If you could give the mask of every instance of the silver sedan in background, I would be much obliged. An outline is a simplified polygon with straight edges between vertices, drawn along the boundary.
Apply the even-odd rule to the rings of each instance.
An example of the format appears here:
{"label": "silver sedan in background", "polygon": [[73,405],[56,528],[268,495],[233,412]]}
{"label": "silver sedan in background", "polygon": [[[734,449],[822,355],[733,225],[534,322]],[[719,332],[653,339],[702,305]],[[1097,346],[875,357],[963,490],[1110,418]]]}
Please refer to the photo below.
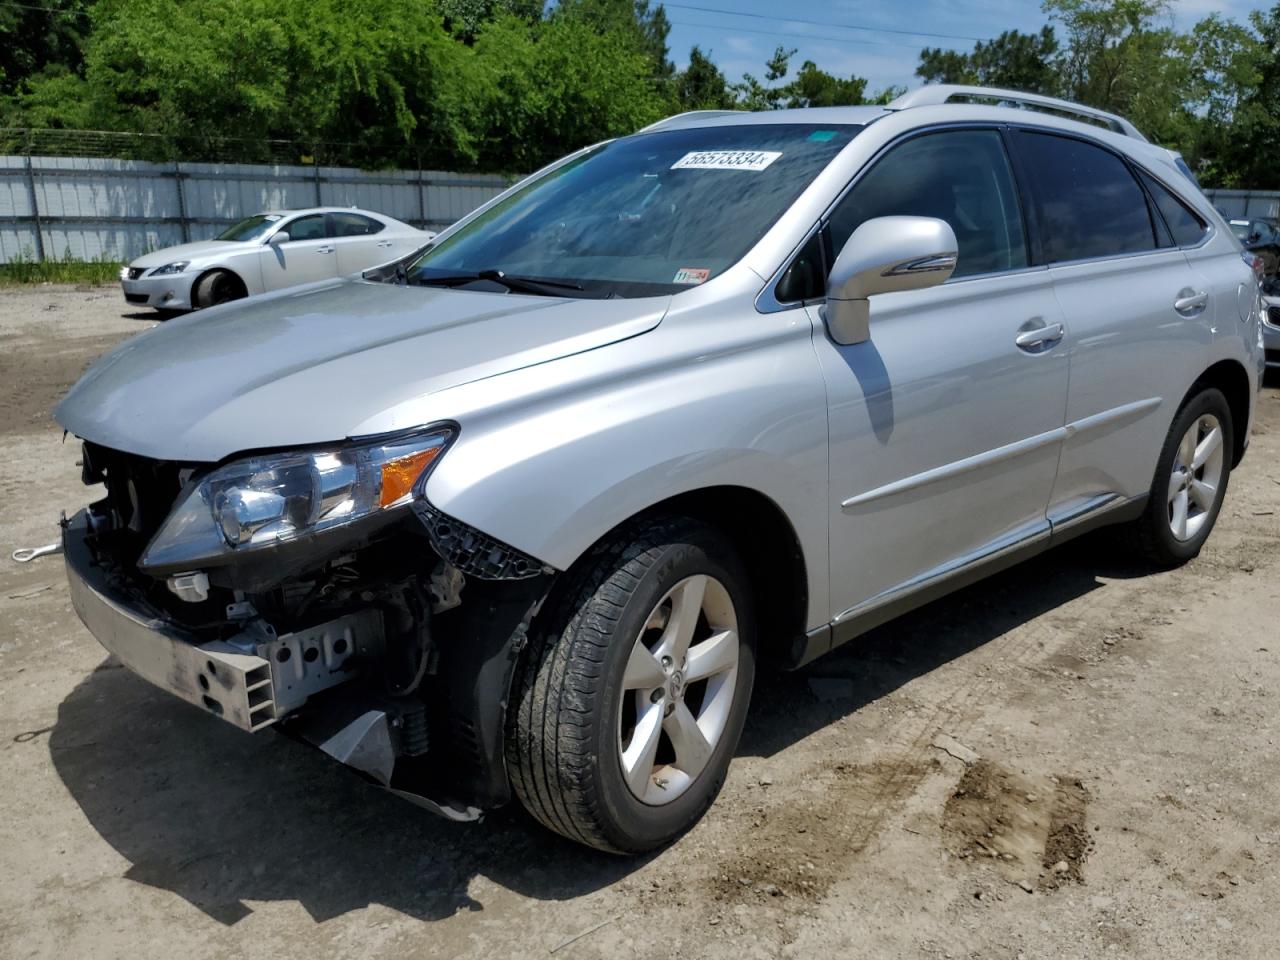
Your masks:
{"label": "silver sedan in background", "polygon": [[278,210],[255,214],[226,229],[214,239],[174,246],[143,255],[121,269],[121,282],[127,303],[174,311],[198,309],[256,294],[354,273],[404,256],[427,245],[435,235],[384,215],[356,208],[323,207],[298,210]]}

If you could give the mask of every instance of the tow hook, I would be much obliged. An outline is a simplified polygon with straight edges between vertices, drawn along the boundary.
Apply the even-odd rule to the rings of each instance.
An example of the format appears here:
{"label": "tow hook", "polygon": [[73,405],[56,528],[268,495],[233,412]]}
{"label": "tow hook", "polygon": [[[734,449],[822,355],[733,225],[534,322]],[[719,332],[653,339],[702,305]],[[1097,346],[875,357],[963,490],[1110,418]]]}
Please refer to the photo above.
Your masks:
{"label": "tow hook", "polygon": [[19,563],[27,563],[44,556],[61,554],[63,550],[61,542],[54,542],[42,546],[29,548],[21,548],[13,551],[11,555],[12,560]]}

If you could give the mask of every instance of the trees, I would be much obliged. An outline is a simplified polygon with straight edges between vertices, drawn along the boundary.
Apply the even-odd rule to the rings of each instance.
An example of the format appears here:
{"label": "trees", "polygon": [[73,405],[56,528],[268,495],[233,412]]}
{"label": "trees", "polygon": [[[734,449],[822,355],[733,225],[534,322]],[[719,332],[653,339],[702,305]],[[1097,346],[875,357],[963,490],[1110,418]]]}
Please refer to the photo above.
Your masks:
{"label": "trees", "polygon": [[467,81],[472,121],[480,132],[476,144],[477,155],[489,169],[529,171],[573,149],[604,138],[631,133],[670,112],[665,97],[651,81],[649,52],[635,48],[624,31],[600,30],[586,20],[562,16],[542,22],[531,31],[513,17],[500,19],[482,29],[475,42],[475,62]]}
{"label": "trees", "polygon": [[1280,173],[1274,159],[1280,152],[1280,2],[1266,12],[1255,11],[1250,15],[1251,41],[1234,44],[1229,40],[1219,47],[1216,60],[1227,92],[1218,106],[1230,111],[1231,122],[1209,156],[1221,166],[1214,172],[1228,185],[1267,189],[1280,188]]}
{"label": "trees", "polygon": [[680,110],[721,109],[732,109],[736,103],[724,75],[696,44],[691,50],[688,66],[675,77],[675,95]]}
{"label": "trees", "polygon": [[931,48],[922,51],[916,74],[927,82],[976,84],[1052,94],[1124,115],[1153,140],[1180,151],[1206,184],[1259,186],[1280,181],[1270,160],[1280,142],[1280,3],[1267,13],[1255,10],[1246,26],[1212,13],[1183,34],[1173,28],[1169,0],[1044,0],[1042,8],[1052,22],[1036,34],[1005,33],[994,40],[977,43],[970,53]]}
{"label": "trees", "polygon": [[[666,93],[655,79],[654,37],[665,37],[665,22],[649,12],[645,35],[638,20],[608,20],[609,0],[583,0],[544,20],[539,3],[522,0],[310,0],[306,5],[277,0],[215,0],[178,4],[160,0],[102,0],[91,10],[92,26],[84,46],[83,76],[48,71],[29,77],[5,109],[9,122],[158,134],[163,138],[138,148],[140,154],[252,161],[270,159],[269,138],[298,141],[300,153],[325,162],[523,171],[576,146],[637,129],[670,111]],[[645,4],[612,0],[628,16]]]}
{"label": "trees", "polygon": [[857,105],[864,104],[867,79],[855,76],[844,79],[838,78],[819,69],[813,61],[806,60],[792,82],[785,89],[786,107],[815,107]]}
{"label": "trees", "polygon": [[740,83],[732,87],[739,109],[754,110],[831,106],[860,105],[869,102],[865,95],[867,80],[853,75],[844,80],[822,70],[812,61],[806,60],[793,80],[784,84],[779,84],[789,73],[791,57],[797,52],[779,45],[767,63],[763,82],[750,74],[745,75]]}
{"label": "trees", "polygon": [[631,38],[637,47],[648,59],[653,78],[664,79],[672,77],[675,71],[668,55],[667,38],[671,27],[663,5],[651,6],[649,0],[559,0],[552,9],[551,20],[564,19],[585,22],[598,31],[605,32],[617,31]]}
{"label": "trees", "polygon": [[80,48],[89,30],[88,10],[91,0],[23,0],[22,4],[0,4],[0,94],[11,94],[29,77],[50,68],[54,75],[73,74],[79,70],[82,61]]}
{"label": "trees", "polygon": [[[296,141],[294,155],[361,165],[421,164],[459,169],[524,170],[586,143],[633,130],[665,114],[692,109],[765,109],[885,102],[901,91],[890,88],[871,94],[863,76],[836,76],[809,59],[792,71],[793,50],[779,46],[760,72],[730,83],[705,50],[694,47],[683,70],[676,70],[668,49],[670,23],[659,0],[320,0],[300,4],[284,0],[25,0],[0,6],[0,125],[157,133],[136,154],[167,158],[246,160],[290,159],[266,140]],[[1211,14],[1187,31],[1174,30],[1169,0],[1043,0],[1048,23],[1037,32],[1007,31],[966,51],[924,48],[915,73],[927,82],[979,84],[1060,95],[1128,116],[1153,139],[1181,151],[1207,184],[1258,186],[1278,183],[1271,159],[1280,143],[1280,3],[1242,23]]]}
{"label": "trees", "polygon": [[1057,64],[1064,94],[1070,99],[1124,115],[1160,142],[1187,144],[1196,121],[1187,105],[1192,79],[1187,60],[1187,39],[1172,29],[1169,0],[1045,0],[1043,9],[1062,26],[1066,40]]}
{"label": "trees", "polygon": [[335,160],[380,155],[399,162],[418,145],[428,145],[436,156],[474,158],[473,137],[462,119],[454,79],[464,66],[466,48],[450,39],[431,9],[404,1],[392,17],[376,0],[313,0],[305,6],[265,0],[204,0],[197,4],[174,4],[158,0],[119,0],[93,8],[93,31],[86,45],[83,88],[58,111],[45,76],[28,85],[27,106],[41,104],[48,122],[163,135],[183,155],[202,155],[217,141],[232,143],[218,152],[239,159],[261,159],[262,141],[270,138],[349,144]]}
{"label": "trees", "polygon": [[1005,31],[991,41],[977,41],[972,52],[967,54],[938,48],[924,48],[915,74],[928,82],[983,85],[1046,94],[1057,93],[1058,77],[1054,64],[1059,48],[1054,28],[1046,24],[1037,34],[1022,33],[1016,30]]}

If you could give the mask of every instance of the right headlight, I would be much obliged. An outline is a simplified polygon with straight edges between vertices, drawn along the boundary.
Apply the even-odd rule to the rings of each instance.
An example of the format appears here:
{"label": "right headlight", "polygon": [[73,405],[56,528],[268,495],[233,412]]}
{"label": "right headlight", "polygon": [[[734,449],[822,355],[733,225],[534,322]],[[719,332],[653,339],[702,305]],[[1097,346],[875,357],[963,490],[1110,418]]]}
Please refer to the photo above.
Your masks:
{"label": "right headlight", "polygon": [[214,469],[186,490],[139,560],[142,568],[194,568],[239,554],[264,550],[300,537],[340,527],[407,504],[420,494],[427,473],[454,435],[454,429],[445,426],[426,433],[356,445],[262,455],[235,461]]}

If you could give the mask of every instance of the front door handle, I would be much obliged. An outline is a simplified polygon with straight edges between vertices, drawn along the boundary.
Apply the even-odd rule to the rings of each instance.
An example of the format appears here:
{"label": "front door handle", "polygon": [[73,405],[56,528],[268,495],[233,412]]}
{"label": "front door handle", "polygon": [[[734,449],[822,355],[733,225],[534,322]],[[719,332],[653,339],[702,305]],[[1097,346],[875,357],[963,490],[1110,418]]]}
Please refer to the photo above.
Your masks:
{"label": "front door handle", "polygon": [[1018,334],[1015,339],[1016,346],[1025,350],[1030,350],[1034,348],[1051,345],[1061,340],[1064,335],[1064,326],[1060,323],[1051,323],[1043,326],[1024,331]]}
{"label": "front door handle", "polygon": [[1184,317],[1195,317],[1204,311],[1207,306],[1208,300],[1207,292],[1194,290],[1190,288],[1184,288],[1179,294],[1174,303],[1174,311]]}
{"label": "front door handle", "polygon": [[386,248],[393,246],[393,241],[385,240],[377,242],[377,246]]}
{"label": "front door handle", "polygon": [[331,246],[325,247],[316,248],[316,252],[320,254],[325,254],[332,253],[335,249]]}

